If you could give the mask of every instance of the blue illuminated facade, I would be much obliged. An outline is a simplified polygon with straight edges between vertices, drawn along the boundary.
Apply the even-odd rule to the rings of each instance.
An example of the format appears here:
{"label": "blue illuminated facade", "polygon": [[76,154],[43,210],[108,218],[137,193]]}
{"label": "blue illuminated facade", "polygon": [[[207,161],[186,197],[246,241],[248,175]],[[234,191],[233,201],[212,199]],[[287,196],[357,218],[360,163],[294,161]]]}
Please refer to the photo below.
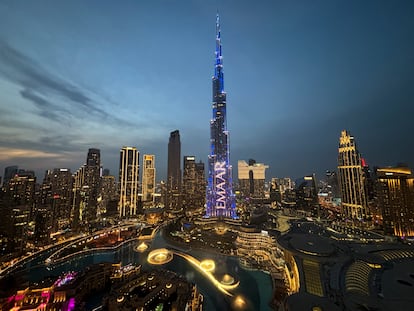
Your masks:
{"label": "blue illuminated facade", "polygon": [[208,158],[209,177],[208,178],[206,217],[233,218],[237,218],[236,209],[235,198],[232,187],[232,169],[229,158],[229,134],[227,130],[226,111],[226,95],[224,88],[223,63],[219,16],[217,13],[216,27],[215,73],[212,79],[213,93],[213,99],[212,103],[213,113],[213,117],[210,123],[211,139],[210,137],[211,148],[211,152]]}

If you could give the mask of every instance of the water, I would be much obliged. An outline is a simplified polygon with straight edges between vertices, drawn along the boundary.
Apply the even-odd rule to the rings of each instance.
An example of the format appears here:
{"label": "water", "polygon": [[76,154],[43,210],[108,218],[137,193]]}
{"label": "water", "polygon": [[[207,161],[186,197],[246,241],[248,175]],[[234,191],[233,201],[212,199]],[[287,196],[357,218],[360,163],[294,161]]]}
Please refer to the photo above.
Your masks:
{"label": "water", "polygon": [[162,231],[160,231],[151,243],[150,247],[143,253],[136,252],[134,249],[137,245],[138,241],[128,243],[113,251],[97,252],[74,257],[70,260],[52,267],[46,267],[43,263],[45,256],[33,260],[24,266],[24,270],[20,272],[28,281],[34,282],[38,281],[47,276],[57,276],[66,271],[79,271],[92,264],[104,262],[122,262],[122,264],[132,263],[142,265],[143,270],[160,269],[165,269],[173,271],[186,277],[188,281],[195,283],[204,297],[204,310],[210,311],[217,310],[230,310],[235,298],[233,297],[241,296],[246,302],[246,306],[242,310],[257,310],[264,311],[271,310],[268,304],[272,295],[272,284],[270,276],[263,272],[246,270],[240,266],[237,258],[221,255],[213,252],[197,250],[192,250],[187,253],[200,260],[207,259],[213,259],[216,264],[216,271],[220,273],[227,273],[237,278],[240,282],[239,287],[231,292],[236,295],[232,297],[227,296],[222,293],[193,266],[180,256],[174,255],[173,261],[161,266],[154,266],[147,263],[147,255],[151,250],[162,247],[172,249],[177,248],[168,243],[163,237]]}

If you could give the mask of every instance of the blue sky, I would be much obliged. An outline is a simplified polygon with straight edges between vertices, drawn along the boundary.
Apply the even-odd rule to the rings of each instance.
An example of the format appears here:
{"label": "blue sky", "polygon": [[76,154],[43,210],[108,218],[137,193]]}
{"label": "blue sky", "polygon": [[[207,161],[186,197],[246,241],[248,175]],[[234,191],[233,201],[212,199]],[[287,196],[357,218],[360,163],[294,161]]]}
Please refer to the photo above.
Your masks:
{"label": "blue sky", "polygon": [[336,168],[338,139],[342,129],[348,129],[355,136],[359,149],[370,165],[384,166],[404,162],[411,166],[414,158],[414,147],[411,136],[414,131],[414,3],[410,1],[227,1],[180,0],[172,1],[15,1],[1,0],[0,9],[0,175],[5,166],[18,164],[21,168],[34,169],[42,180],[44,170],[58,167],[79,168],[85,161],[88,148],[100,148],[104,166],[117,175],[119,150],[123,145],[136,146],[142,154],[156,154],[157,180],[166,176],[168,134],[175,129],[181,130],[182,155],[194,155],[205,163],[209,152],[209,121],[211,117],[211,77],[214,71],[215,15],[218,8],[221,18],[225,86],[228,104],[228,125],[231,141],[231,159],[235,167],[238,160],[253,158],[270,166],[266,177],[291,176],[295,178],[314,172],[321,176],[324,170]]}

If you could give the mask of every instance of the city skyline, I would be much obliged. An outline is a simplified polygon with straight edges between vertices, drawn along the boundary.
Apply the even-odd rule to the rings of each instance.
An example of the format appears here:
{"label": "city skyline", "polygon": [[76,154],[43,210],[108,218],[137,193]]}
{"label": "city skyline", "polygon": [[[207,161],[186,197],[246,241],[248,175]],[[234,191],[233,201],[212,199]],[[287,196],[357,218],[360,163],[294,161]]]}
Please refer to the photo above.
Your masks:
{"label": "city skyline", "polygon": [[182,137],[182,155],[191,154],[206,163],[209,152],[210,79],[213,74],[212,70],[215,29],[212,23],[218,8],[226,31],[222,39],[225,46],[226,86],[230,101],[228,127],[231,134],[231,161],[234,167],[238,160],[253,158],[269,166],[268,177],[291,176],[295,178],[315,172],[320,174],[327,169],[335,169],[337,157],[337,137],[344,128],[357,137],[360,151],[370,165],[386,166],[404,162],[412,166],[414,145],[406,142],[407,133],[414,129],[410,117],[414,108],[409,105],[414,98],[412,73],[414,68],[413,18],[414,6],[411,2],[359,1],[335,2],[326,1],[289,3],[267,1],[252,7],[249,2],[237,1],[203,3],[199,1],[142,3],[126,2],[121,6],[105,1],[99,5],[77,1],[62,3],[6,1],[0,3],[0,94],[0,175],[6,166],[17,165],[22,168],[35,170],[40,181],[46,169],[69,167],[74,173],[83,163],[88,148],[100,148],[103,166],[116,176],[120,147],[129,145],[136,146],[140,153],[154,154],[157,159],[157,175],[161,180],[166,178],[168,133],[178,129]]}

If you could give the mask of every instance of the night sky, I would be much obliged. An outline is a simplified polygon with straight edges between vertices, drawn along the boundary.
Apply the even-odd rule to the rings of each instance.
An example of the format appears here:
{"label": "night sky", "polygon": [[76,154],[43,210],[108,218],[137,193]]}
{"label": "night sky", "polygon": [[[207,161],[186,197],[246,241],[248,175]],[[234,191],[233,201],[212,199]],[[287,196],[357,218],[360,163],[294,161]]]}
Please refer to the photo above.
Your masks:
{"label": "night sky", "polygon": [[169,132],[178,129],[181,135],[182,155],[194,155],[205,163],[209,152],[209,123],[211,116],[211,78],[214,72],[215,23],[217,8],[220,12],[224,61],[224,72],[231,154],[235,179],[237,175],[237,160],[253,158],[270,166],[266,178],[290,176],[296,178],[315,172],[320,176],[327,169],[335,169],[337,165],[337,150],[340,131],[347,128],[354,135],[360,151],[370,165],[385,166],[403,162],[414,166],[414,1],[275,1],[207,1],[203,0],[149,1],[46,1],[0,0],[0,176],[5,166],[16,165],[22,168],[35,170],[40,182],[46,169],[66,167],[74,171],[85,162],[88,148],[100,148],[104,167],[117,176],[120,148],[125,145],[137,147],[141,154],[156,154],[157,180],[165,179]]}

